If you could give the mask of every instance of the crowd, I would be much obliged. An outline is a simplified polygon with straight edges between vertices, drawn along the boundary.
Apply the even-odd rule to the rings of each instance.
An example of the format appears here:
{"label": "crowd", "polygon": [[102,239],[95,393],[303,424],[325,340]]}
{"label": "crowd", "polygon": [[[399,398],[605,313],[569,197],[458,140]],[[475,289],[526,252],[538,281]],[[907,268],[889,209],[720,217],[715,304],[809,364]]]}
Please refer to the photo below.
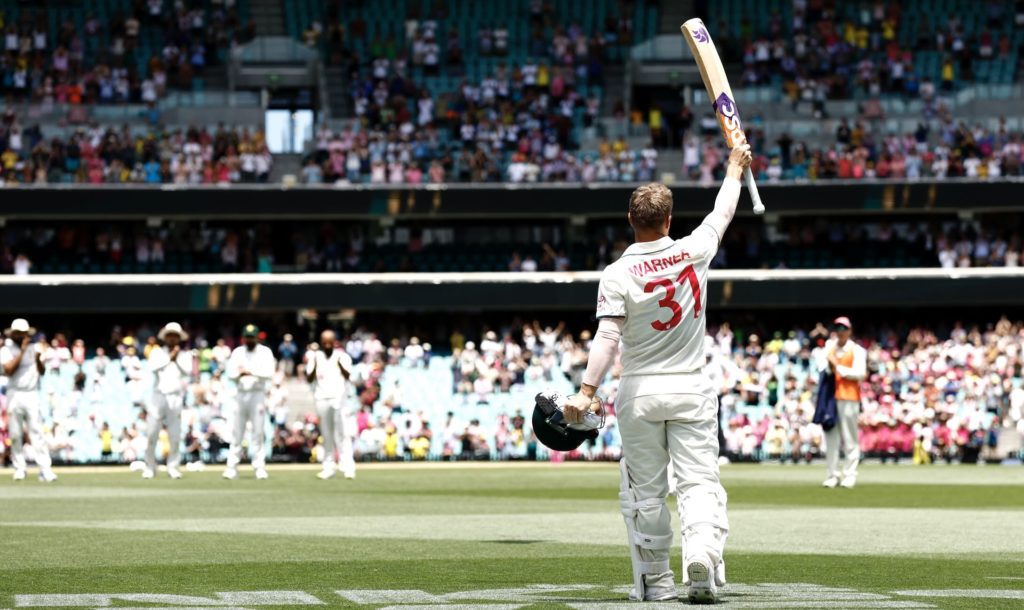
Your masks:
{"label": "crowd", "polygon": [[[370,228],[360,224],[305,222],[286,223],[176,222],[156,226],[130,222],[42,224],[10,222],[0,230],[0,272],[21,275],[63,273],[202,273],[459,271],[468,269],[517,272],[598,270],[620,257],[632,236],[618,226],[593,225],[584,241],[568,244],[551,225],[524,225],[515,229],[550,240],[529,247],[506,228],[412,227]],[[1017,267],[1024,263],[1022,228],[1015,218],[992,216],[969,221],[945,219],[892,221],[792,220],[768,227],[758,223],[737,222],[712,263],[714,268],[796,268],[829,266],[854,267]]]}
{"label": "crowd", "polygon": [[45,10],[23,10],[17,20],[0,12],[0,31],[4,43],[0,51],[0,96],[29,101],[44,107],[55,104],[71,105],[129,103],[154,104],[171,88],[191,90],[208,66],[219,63],[222,50],[254,37],[255,23],[241,24],[234,0],[212,3],[194,1],[167,3],[162,0],[134,2],[134,8],[126,14],[118,13],[106,20],[91,12],[80,25],[71,20],[62,21],[52,38],[49,21],[52,16]]}
{"label": "crowd", "polygon": [[[996,450],[1000,434],[1010,430],[1024,437],[1024,388],[1022,384],[1024,325],[1004,318],[986,328],[956,325],[941,337],[927,328],[913,328],[902,337],[889,330],[862,342],[868,350],[868,377],[863,384],[863,396],[859,418],[861,451],[867,456],[890,460],[909,459],[917,463],[956,460],[1001,459]],[[815,350],[822,350],[827,333],[822,325],[808,332],[775,333],[768,341],[755,334],[742,336],[724,324],[707,336],[710,372],[721,382],[723,430],[728,454],[737,459],[773,458],[801,460],[820,454],[823,436],[820,427],[812,423],[818,375],[814,365]],[[768,404],[771,414],[762,420],[750,417],[743,407],[752,404]]]}
{"label": "crowd", "polygon": [[[899,2],[877,2],[861,4],[857,9],[844,14],[839,3],[802,0],[793,0],[790,24],[785,23],[781,13],[774,13],[756,30],[750,18],[743,18],[739,41],[728,38],[729,27],[721,22],[716,30],[716,42],[745,67],[741,81],[746,85],[770,85],[781,74],[783,90],[794,103],[806,102],[812,106],[817,116],[823,116],[824,100],[860,97],[877,97],[882,93],[933,101],[937,89],[951,92],[959,83],[975,81],[974,67],[977,60],[1009,59],[1018,55],[1013,36],[1024,24],[1024,8],[1017,6],[1014,20],[1012,3],[1001,0],[984,2],[985,22],[978,31],[969,31],[956,8],[949,13],[924,11],[915,16],[917,30],[912,37],[900,35],[906,5]],[[927,74],[917,74],[914,56],[923,52],[940,54],[941,58],[937,83]],[[1015,24],[1017,29],[1010,31],[1007,24]]]}
{"label": "crowd", "polygon": [[127,127],[118,128],[95,125],[79,128],[65,136],[46,137],[38,125],[25,127],[9,107],[0,121],[0,185],[24,183],[147,184],[220,184],[269,181],[273,160],[260,129],[220,127],[215,130],[200,127],[135,133]]}
{"label": "crowd", "polygon": [[[987,129],[978,124],[970,126],[944,111],[935,121],[921,121],[914,132],[902,134],[882,134],[870,119],[840,119],[837,124],[834,144],[820,148],[811,146],[784,133],[772,142],[765,138],[762,121],[754,120],[748,126],[748,135],[756,154],[751,168],[760,181],[800,180],[925,179],[967,178],[981,180],[1020,175],[1024,172],[1024,133],[1008,130],[1003,118],[996,129]],[[698,135],[685,135],[682,148],[683,158],[681,177],[708,183],[719,179],[723,174],[727,152],[724,148],[717,123],[712,122],[698,126]]]}
{"label": "crowd", "polygon": [[[353,60],[352,105],[361,129],[334,134],[324,130],[318,135],[316,150],[303,169],[304,182],[334,181],[408,183],[455,181],[575,181],[586,172],[596,181],[598,170],[606,164],[615,165],[620,179],[604,168],[605,180],[636,178],[646,159],[604,154],[589,161],[572,152],[578,147],[578,128],[594,125],[598,115],[609,49],[630,43],[632,27],[630,19],[611,19],[603,32],[586,32],[579,24],[569,21],[560,24],[551,4],[531,3],[531,32],[527,45],[527,56],[522,63],[509,62],[509,30],[502,24],[480,25],[471,57],[493,57],[499,60],[479,79],[467,77],[464,54],[456,30],[441,31],[437,15],[420,16],[413,7],[405,23],[404,46],[393,38],[367,40],[369,55]],[[452,90],[426,86],[413,78],[414,71],[429,78],[441,74],[459,84]],[[350,38],[367,38],[366,29],[353,22],[348,33]]]}
{"label": "crowd", "polygon": [[[356,385],[350,397],[356,459],[535,459],[543,457],[527,422],[535,388],[560,387],[566,392],[578,386],[585,369],[591,334],[586,330],[574,335],[564,326],[519,322],[471,336],[455,329],[440,350],[412,335],[385,341],[361,327],[350,332],[336,345],[354,360]],[[1024,437],[1024,323],[1003,319],[983,327],[957,324],[947,329],[876,327],[857,340],[867,349],[868,376],[862,384],[859,443],[866,457],[922,463],[1006,458],[996,450],[1002,434]],[[723,455],[735,460],[809,460],[822,454],[823,432],[813,419],[821,351],[830,332],[823,326],[763,334],[731,328],[725,323],[711,327],[705,341],[708,372],[720,394]],[[139,460],[145,445],[145,410],[140,408],[148,394],[147,360],[159,344],[154,329],[142,326],[129,332],[116,327],[108,340],[94,347],[59,333],[45,340],[43,396],[47,414],[46,442],[56,461],[94,460],[89,448],[99,448],[99,460],[129,462]],[[214,337],[199,328],[191,330],[192,372],[183,420],[186,462],[200,463],[221,460],[232,435],[229,425],[234,388],[223,374],[236,339]],[[295,410],[295,384],[307,364],[306,346],[288,333],[276,340],[260,337],[275,351],[278,369],[267,395],[271,460],[308,462],[324,458],[318,415]],[[616,459],[620,452],[615,420],[618,365],[600,388],[608,416],[600,438],[570,455],[551,455],[548,459]]]}

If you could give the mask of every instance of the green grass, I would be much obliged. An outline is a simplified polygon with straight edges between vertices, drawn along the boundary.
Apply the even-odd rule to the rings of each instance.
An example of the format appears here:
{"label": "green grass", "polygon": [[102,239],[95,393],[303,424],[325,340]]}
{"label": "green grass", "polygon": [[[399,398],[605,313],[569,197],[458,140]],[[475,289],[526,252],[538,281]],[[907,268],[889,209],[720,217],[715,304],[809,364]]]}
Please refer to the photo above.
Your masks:
{"label": "green grass", "polygon": [[[221,591],[303,591],[331,607],[425,607],[461,604],[465,607],[613,607],[624,602],[631,571],[617,504],[618,473],[614,465],[546,465],[475,466],[407,465],[361,468],[357,481],[318,481],[308,469],[273,469],[270,481],[256,482],[247,470],[237,482],[222,481],[217,471],[146,481],[123,470],[65,470],[55,485],[0,479],[0,609],[61,601],[13,596],[52,594],[160,594],[210,597]],[[856,607],[1024,608],[1024,469],[961,467],[865,467],[856,490],[821,490],[821,467],[731,466],[722,470],[729,497],[731,532],[727,550],[728,580],[723,608]],[[208,599],[137,598],[111,600],[111,607],[210,607]],[[535,585],[581,585],[575,590],[540,590]],[[105,607],[104,599],[80,600],[84,607]],[[227,605],[268,609],[251,601]],[[678,575],[680,558],[677,548],[671,558]]]}

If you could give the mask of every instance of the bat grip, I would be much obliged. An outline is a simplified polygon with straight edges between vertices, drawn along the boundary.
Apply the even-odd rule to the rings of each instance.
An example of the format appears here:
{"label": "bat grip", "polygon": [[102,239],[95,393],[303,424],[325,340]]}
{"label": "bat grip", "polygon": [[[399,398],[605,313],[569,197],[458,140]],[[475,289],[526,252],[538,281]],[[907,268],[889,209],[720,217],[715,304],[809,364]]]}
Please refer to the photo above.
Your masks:
{"label": "bat grip", "polygon": [[752,173],[748,166],[744,171],[743,175],[745,184],[752,201],[754,213],[758,215],[765,213],[765,208],[762,202]]}

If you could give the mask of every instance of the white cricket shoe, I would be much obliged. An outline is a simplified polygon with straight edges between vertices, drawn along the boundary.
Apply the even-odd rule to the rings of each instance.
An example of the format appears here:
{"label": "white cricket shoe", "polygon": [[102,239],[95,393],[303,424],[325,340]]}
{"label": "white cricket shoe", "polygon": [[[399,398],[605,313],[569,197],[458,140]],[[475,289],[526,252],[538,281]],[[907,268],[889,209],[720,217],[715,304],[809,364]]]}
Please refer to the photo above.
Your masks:
{"label": "white cricket shoe", "polygon": [[39,475],[39,481],[49,483],[57,480],[57,476],[52,470],[48,469],[47,470],[41,471]]}
{"label": "white cricket shoe", "polygon": [[350,469],[346,469],[343,474],[345,479],[352,480],[356,479],[356,472],[354,468]]}
{"label": "white cricket shoe", "polygon": [[317,477],[322,480],[327,480],[333,478],[336,474],[336,470],[323,470],[317,474]]}
{"label": "white cricket shoe", "polygon": [[678,598],[678,589],[674,586],[668,587],[645,587],[644,600],[640,600],[636,594],[635,589],[632,589],[629,596],[630,601],[660,602],[663,601],[676,601]]}
{"label": "white cricket shoe", "polygon": [[155,472],[151,469],[147,468],[143,470],[142,477],[144,479],[153,479],[155,476]]}
{"label": "white cricket shoe", "polygon": [[822,483],[822,487],[827,488],[836,488],[839,484],[839,479],[836,477],[829,477]]}
{"label": "white cricket shoe", "polygon": [[223,471],[222,478],[230,480],[234,480],[238,478],[238,471],[234,468],[228,468]]}
{"label": "white cricket shoe", "polygon": [[23,481],[26,477],[26,470],[18,470],[14,471],[13,478],[14,481]]}
{"label": "white cricket shoe", "polygon": [[265,480],[269,478],[268,472],[264,468],[260,468],[255,470],[255,478],[258,480]]}
{"label": "white cricket shoe", "polygon": [[717,564],[715,571],[715,584],[720,588],[726,586],[727,582],[726,579],[725,564],[724,559]]}
{"label": "white cricket shoe", "polygon": [[845,477],[840,485],[842,488],[851,489],[855,488],[856,482],[856,477]]}
{"label": "white cricket shoe", "polygon": [[715,582],[715,572],[712,568],[711,560],[704,556],[689,559],[684,568],[689,581],[687,595],[689,602],[693,604],[714,604],[717,600],[717,586]]}
{"label": "white cricket shoe", "polygon": [[182,475],[178,468],[174,467],[168,467],[167,472],[168,476],[172,479],[181,479]]}

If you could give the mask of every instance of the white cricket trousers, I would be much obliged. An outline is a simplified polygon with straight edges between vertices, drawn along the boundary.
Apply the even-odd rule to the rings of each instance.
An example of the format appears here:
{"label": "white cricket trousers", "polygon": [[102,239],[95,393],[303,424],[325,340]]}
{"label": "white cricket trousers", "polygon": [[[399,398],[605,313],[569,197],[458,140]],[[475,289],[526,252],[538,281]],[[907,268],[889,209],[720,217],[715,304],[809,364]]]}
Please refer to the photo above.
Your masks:
{"label": "white cricket trousers", "polygon": [[354,472],[355,467],[352,435],[356,432],[352,430],[346,435],[345,420],[342,407],[343,399],[322,399],[316,401],[317,411],[320,423],[320,431],[323,438],[324,457],[323,462],[323,470],[329,472],[335,472],[339,465],[336,459],[336,453],[340,453],[340,466],[344,472]]}
{"label": "white cricket trousers", "polygon": [[157,465],[156,454],[161,428],[166,425],[169,445],[169,452],[166,463],[169,469],[179,467],[181,455],[181,413],[184,401],[184,393],[170,393],[166,394],[153,391],[147,411],[147,446],[145,456],[146,465],[148,469],[155,471]]}
{"label": "white cricket trousers", "polygon": [[[858,401],[837,401],[837,420],[836,425],[826,432],[826,453],[828,477],[845,478],[856,478],[860,455],[858,420],[860,405]],[[845,457],[842,471],[840,471],[840,448],[841,446]]]}
{"label": "white cricket trousers", "polygon": [[266,458],[264,446],[265,437],[266,401],[266,394],[262,391],[238,392],[236,399],[236,407],[234,416],[232,441],[230,445],[227,465],[229,469],[237,468],[243,457],[243,443],[247,424],[251,424],[251,435],[249,447],[250,458],[253,468],[258,470],[264,468]]}
{"label": "white cricket trousers", "polygon": [[[727,496],[719,480],[717,398],[706,381],[695,375],[698,392],[630,397],[620,393],[617,413],[628,482],[634,505],[634,527],[638,533],[656,539],[672,535],[670,514],[665,502],[670,491],[668,469],[670,464],[675,478],[675,487],[683,539],[684,570],[688,559],[705,555],[716,566],[722,559],[729,526],[726,512]],[[657,548],[640,548],[640,559],[648,566],[667,566],[671,544],[664,544]],[[673,573],[667,569],[656,573],[644,569],[647,587],[669,587],[674,585]]]}
{"label": "white cricket trousers", "polygon": [[7,402],[8,418],[8,429],[10,438],[12,463],[15,470],[24,471],[26,467],[26,462],[24,444],[24,436],[27,431],[35,455],[35,460],[41,471],[48,471],[51,466],[51,459],[46,440],[43,434],[38,391],[19,391],[9,389]]}

